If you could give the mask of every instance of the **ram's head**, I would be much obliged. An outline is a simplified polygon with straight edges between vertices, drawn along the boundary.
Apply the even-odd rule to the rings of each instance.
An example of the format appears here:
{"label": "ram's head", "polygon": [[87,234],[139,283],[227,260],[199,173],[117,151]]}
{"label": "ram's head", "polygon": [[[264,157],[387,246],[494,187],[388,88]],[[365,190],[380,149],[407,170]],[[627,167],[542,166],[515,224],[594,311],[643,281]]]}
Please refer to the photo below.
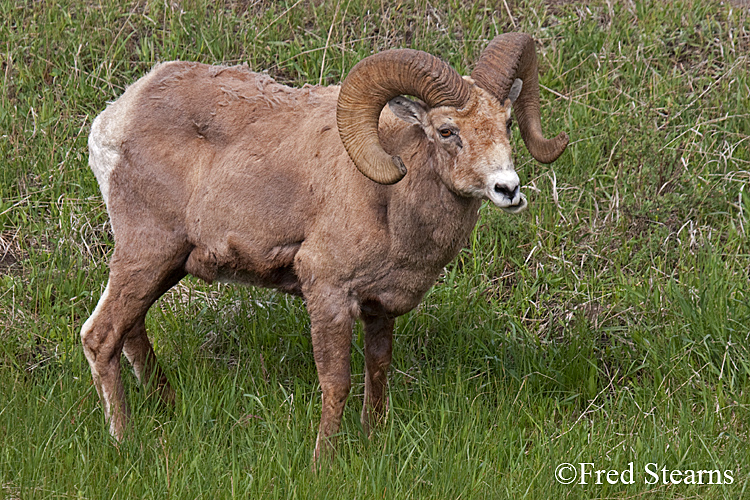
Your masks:
{"label": "ram's head", "polygon": [[[365,176],[380,184],[393,184],[402,179],[407,169],[401,157],[388,155],[380,143],[377,130],[381,109],[390,102],[390,109],[400,118],[422,129],[426,137],[436,144],[436,167],[446,185],[460,195],[489,199],[499,207],[511,212],[517,212],[526,208],[526,199],[520,191],[520,182],[513,165],[510,142],[511,106],[517,119],[522,138],[533,157],[544,163],[551,163],[560,156],[569,142],[565,132],[550,140],[543,138],[541,127],[536,53],[533,39],[527,34],[512,33],[497,36],[484,51],[470,78],[463,78],[450,66],[428,53],[407,49],[386,51],[367,58],[354,67],[343,84],[338,100],[337,121],[342,141],[354,163]],[[405,95],[416,96],[418,101],[406,100]]]}

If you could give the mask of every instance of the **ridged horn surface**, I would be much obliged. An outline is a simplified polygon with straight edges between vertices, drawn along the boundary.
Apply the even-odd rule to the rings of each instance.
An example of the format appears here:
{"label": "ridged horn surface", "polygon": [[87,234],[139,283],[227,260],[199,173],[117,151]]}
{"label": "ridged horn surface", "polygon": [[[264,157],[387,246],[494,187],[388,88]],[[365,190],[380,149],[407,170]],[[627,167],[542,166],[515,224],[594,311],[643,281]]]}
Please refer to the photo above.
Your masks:
{"label": "ridged horn surface", "polygon": [[349,155],[357,168],[370,179],[381,184],[392,184],[398,182],[407,173],[403,161],[397,156],[391,156],[383,150],[378,137],[378,125],[380,113],[389,100],[400,95],[412,95],[424,101],[429,107],[444,106],[463,107],[469,99],[470,87],[453,68],[436,57],[424,52],[410,49],[397,49],[386,51],[367,57],[354,66],[342,85],[337,104],[337,123],[341,139]]}
{"label": "ridged horn surface", "polygon": [[508,33],[496,36],[484,50],[471,76],[477,85],[489,92],[502,102],[506,99],[515,79],[520,78],[523,82],[522,90],[513,107],[522,137],[527,148],[534,158],[543,163],[552,163],[563,153],[569,141],[567,134],[563,131],[553,139],[545,139],[542,132],[540,116],[538,70],[534,40],[530,35],[523,33]]}

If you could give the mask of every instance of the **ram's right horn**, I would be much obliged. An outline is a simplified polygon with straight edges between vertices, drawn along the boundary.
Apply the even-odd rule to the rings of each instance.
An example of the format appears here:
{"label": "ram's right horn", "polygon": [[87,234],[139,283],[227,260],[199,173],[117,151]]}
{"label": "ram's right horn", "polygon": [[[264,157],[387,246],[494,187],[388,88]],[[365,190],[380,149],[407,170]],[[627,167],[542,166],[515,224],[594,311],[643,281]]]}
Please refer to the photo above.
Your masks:
{"label": "ram's right horn", "polygon": [[444,106],[463,107],[469,99],[470,87],[453,68],[436,57],[425,52],[409,49],[396,49],[379,53],[366,58],[354,66],[343,83],[338,100],[337,111],[337,123],[342,142],[357,168],[370,179],[381,184],[395,184],[407,173],[403,161],[397,156],[392,157],[385,152],[380,144],[377,131],[380,113],[389,100],[400,95],[412,95],[424,101],[431,107]]}

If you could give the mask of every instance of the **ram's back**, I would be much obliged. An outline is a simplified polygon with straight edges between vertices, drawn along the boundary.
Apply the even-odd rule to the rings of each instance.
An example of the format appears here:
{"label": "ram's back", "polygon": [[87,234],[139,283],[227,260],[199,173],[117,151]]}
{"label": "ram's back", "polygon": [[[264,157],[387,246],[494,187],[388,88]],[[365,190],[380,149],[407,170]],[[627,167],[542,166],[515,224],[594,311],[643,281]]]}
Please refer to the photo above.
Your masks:
{"label": "ram's back", "polygon": [[216,279],[237,280],[299,292],[292,270],[293,260],[305,239],[349,224],[344,220],[353,217],[368,219],[369,211],[377,212],[382,189],[356,171],[339,139],[335,115],[339,87],[307,86],[297,89],[275,83],[268,75],[250,72],[246,66],[220,67],[184,62],[162,63],[130,87],[94,121],[89,139],[90,162],[109,210],[114,234],[137,234],[133,227],[160,227],[181,238],[192,248],[185,270],[209,281]]}

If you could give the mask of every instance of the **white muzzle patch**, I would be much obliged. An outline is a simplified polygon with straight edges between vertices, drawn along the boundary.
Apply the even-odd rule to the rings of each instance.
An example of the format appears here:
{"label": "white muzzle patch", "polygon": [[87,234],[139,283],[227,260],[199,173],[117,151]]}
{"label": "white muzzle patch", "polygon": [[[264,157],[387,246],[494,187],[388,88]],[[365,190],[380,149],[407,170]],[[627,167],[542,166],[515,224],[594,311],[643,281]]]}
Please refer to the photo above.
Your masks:
{"label": "white muzzle patch", "polygon": [[519,212],[527,207],[526,197],[520,191],[520,179],[514,170],[501,170],[489,175],[486,190],[486,196],[498,207],[508,212],[515,213]]}

